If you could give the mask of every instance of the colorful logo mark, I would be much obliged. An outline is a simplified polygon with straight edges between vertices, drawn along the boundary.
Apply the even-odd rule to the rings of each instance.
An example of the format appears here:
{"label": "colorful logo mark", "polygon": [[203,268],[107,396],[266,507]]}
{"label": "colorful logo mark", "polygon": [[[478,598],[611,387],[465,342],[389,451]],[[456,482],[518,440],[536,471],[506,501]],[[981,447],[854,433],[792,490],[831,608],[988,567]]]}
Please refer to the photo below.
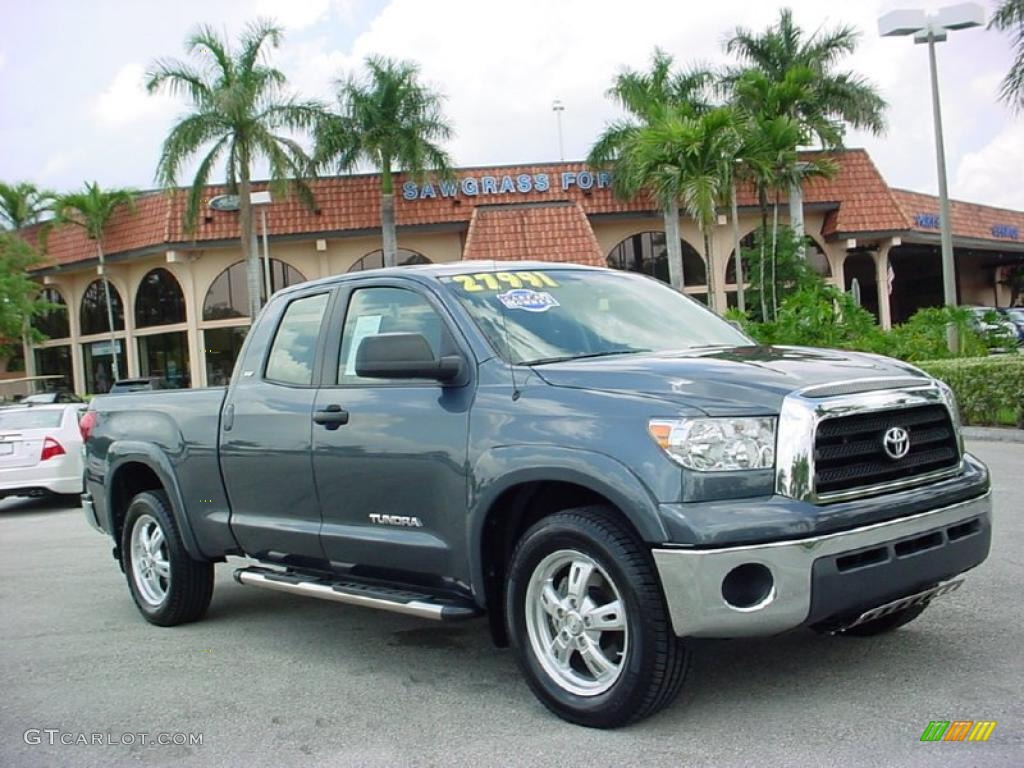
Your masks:
{"label": "colorful logo mark", "polygon": [[923,742],[948,741],[972,741],[983,742],[988,740],[997,724],[997,721],[930,721],[919,740]]}

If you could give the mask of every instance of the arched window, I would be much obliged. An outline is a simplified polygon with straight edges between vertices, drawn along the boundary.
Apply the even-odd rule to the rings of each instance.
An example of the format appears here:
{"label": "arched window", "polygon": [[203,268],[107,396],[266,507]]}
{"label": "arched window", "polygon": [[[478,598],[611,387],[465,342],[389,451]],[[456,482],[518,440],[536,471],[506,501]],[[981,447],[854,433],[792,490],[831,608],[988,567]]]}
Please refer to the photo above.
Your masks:
{"label": "arched window", "polygon": [[[247,278],[245,262],[239,261],[222,271],[212,283],[204,299],[203,312],[203,320],[215,320],[229,318],[243,318],[249,315]],[[302,273],[287,263],[276,259],[270,259],[272,293],[282,288],[306,281]],[[263,264],[261,259],[261,298],[267,298],[263,295],[265,283]]]}
{"label": "arched window", "polygon": [[137,292],[135,303],[135,321],[138,328],[186,322],[186,316],[184,296],[177,279],[165,268],[156,268],[147,273],[143,278]]}
{"label": "arched window", "polygon": [[[82,298],[80,316],[82,335],[88,335],[109,332],[106,295],[102,279],[96,279],[88,286]],[[110,300],[114,319],[115,330],[124,330],[124,312],[122,302],[119,294],[113,283],[109,283]]]}
{"label": "arched window", "polygon": [[[831,267],[828,258],[819,245],[811,236],[805,236],[805,258],[808,264],[817,274],[826,279],[832,277]],[[731,285],[736,283],[736,275],[735,252],[731,251],[726,270],[726,284]],[[741,249],[746,250],[754,249],[756,242],[755,232],[751,232],[741,240]],[[745,283],[749,278],[745,271]],[[750,263],[749,257],[743,266]],[[769,246],[766,243],[766,251]]]}
{"label": "arched window", "polygon": [[39,299],[55,306],[46,312],[33,318],[32,323],[33,327],[51,339],[59,339],[69,337],[70,332],[67,308],[64,298],[56,288],[46,287],[40,291]]}
{"label": "arched window", "polygon": [[[348,272],[352,272],[373,269],[383,268],[384,264],[383,255],[383,250],[379,249],[366,255],[357,261],[349,268]],[[417,252],[402,248],[398,248],[397,253],[397,266],[405,266],[432,263],[430,259]]]}
{"label": "arched window", "polygon": [[[669,282],[669,270],[666,238],[664,233],[659,231],[649,231],[635,234],[621,241],[610,252],[607,259],[608,267],[647,274],[667,283]],[[707,284],[706,267],[703,258],[686,240],[680,240],[683,258],[684,286],[701,286]]]}

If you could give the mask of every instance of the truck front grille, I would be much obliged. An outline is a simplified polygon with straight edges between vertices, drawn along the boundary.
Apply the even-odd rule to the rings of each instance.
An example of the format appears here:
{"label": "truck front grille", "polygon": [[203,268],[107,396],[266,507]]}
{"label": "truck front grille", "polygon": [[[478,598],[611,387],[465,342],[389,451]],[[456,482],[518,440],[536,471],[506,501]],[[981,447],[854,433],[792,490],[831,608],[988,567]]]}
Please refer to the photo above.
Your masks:
{"label": "truck front grille", "polygon": [[[827,418],[818,425],[814,446],[815,492],[820,496],[895,482],[957,466],[960,460],[958,442],[947,407],[935,404]],[[893,427],[905,429],[909,438],[909,450],[900,458],[893,458],[885,451],[885,434]]]}

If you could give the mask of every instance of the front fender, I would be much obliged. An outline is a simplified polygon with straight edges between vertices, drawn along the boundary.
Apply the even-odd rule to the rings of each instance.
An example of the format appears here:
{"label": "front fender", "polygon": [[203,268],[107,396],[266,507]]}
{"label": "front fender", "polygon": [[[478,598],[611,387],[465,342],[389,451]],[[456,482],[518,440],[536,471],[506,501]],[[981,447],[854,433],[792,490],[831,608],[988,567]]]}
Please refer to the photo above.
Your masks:
{"label": "front fender", "polygon": [[520,484],[545,481],[574,483],[604,496],[628,518],[644,541],[651,543],[663,543],[669,539],[658,512],[657,500],[629,467],[607,455],[593,451],[549,445],[531,446],[500,446],[487,450],[478,459],[473,468],[469,503],[468,550],[474,592],[482,598],[484,581],[482,544],[485,524],[490,508],[504,492]]}
{"label": "front fender", "polygon": [[168,496],[173,514],[184,545],[190,556],[199,560],[210,559],[201,549],[187,514],[183,496],[172,465],[169,458],[152,444],[136,441],[115,441],[110,444],[107,454],[107,472],[104,481],[104,492],[107,500],[106,511],[111,532],[114,530],[110,503],[119,472],[128,464],[137,463],[145,465],[157,476]]}

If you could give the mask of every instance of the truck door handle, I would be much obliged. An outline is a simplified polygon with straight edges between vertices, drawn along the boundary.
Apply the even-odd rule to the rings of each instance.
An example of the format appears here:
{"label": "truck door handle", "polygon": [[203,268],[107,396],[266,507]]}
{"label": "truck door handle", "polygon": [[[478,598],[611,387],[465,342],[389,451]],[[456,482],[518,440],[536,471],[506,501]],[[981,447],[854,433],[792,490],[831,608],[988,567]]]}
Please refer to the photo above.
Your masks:
{"label": "truck door handle", "polygon": [[323,425],[329,430],[334,430],[343,425],[348,423],[349,419],[349,413],[336,404],[327,405],[323,410],[319,410],[314,413],[313,420],[316,424]]}

